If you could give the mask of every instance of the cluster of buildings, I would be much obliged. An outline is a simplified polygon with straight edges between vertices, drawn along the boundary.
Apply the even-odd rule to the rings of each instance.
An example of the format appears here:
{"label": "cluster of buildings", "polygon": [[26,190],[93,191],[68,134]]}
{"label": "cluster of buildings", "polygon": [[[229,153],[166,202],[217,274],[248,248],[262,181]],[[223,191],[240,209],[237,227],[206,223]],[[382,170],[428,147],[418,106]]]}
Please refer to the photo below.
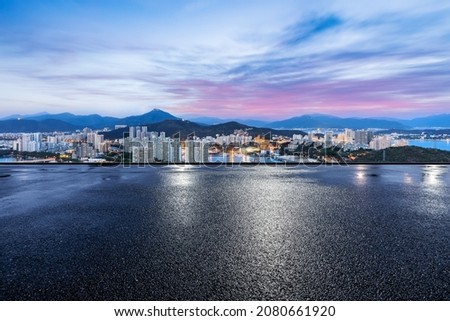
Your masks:
{"label": "cluster of buildings", "polygon": [[408,141],[404,139],[395,139],[393,136],[389,135],[382,135],[376,137],[370,141],[369,145],[369,149],[377,150],[381,150],[392,147],[399,147],[406,146],[408,145]]}
{"label": "cluster of buildings", "polygon": [[26,133],[18,135],[12,142],[12,150],[20,152],[38,152],[61,153],[68,154],[71,158],[83,160],[99,157],[110,150],[111,145],[111,141],[105,141],[104,136],[86,127],[84,130],[69,134],[59,133]]}
{"label": "cluster of buildings", "polygon": [[307,143],[313,143],[317,146],[322,146],[326,148],[337,147],[341,148],[345,151],[359,150],[360,148],[378,150],[394,147],[406,146],[409,142],[404,139],[399,139],[391,135],[375,135],[373,131],[369,130],[359,130],[343,129],[345,130],[335,133],[330,130],[324,132],[318,131],[310,131],[306,136],[298,135],[294,135],[291,142],[288,147],[290,150],[294,150],[299,145]]}
{"label": "cluster of buildings", "polygon": [[[270,154],[279,156],[281,146],[287,145],[288,151],[294,151],[306,144],[328,148],[338,147],[346,151],[356,150],[361,148],[379,150],[394,147],[407,146],[407,140],[397,139],[390,135],[375,135],[371,130],[356,130],[346,129],[342,132],[335,133],[331,131],[311,131],[306,135],[294,134],[292,138],[275,135],[271,138],[258,136],[254,138],[248,134],[246,130],[240,129],[235,130],[233,134],[210,136],[200,138],[193,135],[182,142],[177,134],[167,138],[164,132],[149,132],[146,126],[129,127],[129,136],[123,139],[124,151],[131,155],[132,162],[139,163],[157,162],[170,163],[199,163],[208,162],[215,146],[222,146],[222,154],[228,154],[226,146],[240,146],[257,145],[259,149],[254,149],[260,156]],[[272,146],[268,146],[270,142],[275,142]],[[252,148],[246,148],[246,152]]]}
{"label": "cluster of buildings", "polygon": [[253,137],[244,129],[236,129],[233,134],[209,136],[200,138],[193,133],[185,140],[181,140],[179,133],[169,137],[163,132],[149,131],[147,126],[135,126],[129,127],[126,137],[115,141],[105,140],[104,136],[98,132],[88,128],[70,134],[62,133],[26,133],[17,135],[14,139],[10,138],[12,149],[21,152],[48,152],[64,154],[66,158],[81,161],[89,161],[97,159],[102,159],[104,155],[112,151],[128,153],[130,160],[135,163],[149,163],[153,162],[170,163],[199,163],[208,162],[214,154],[220,152],[224,154],[228,152],[227,146],[247,146],[239,151],[231,150],[233,154],[241,152],[258,154],[258,156],[283,154],[280,149],[285,149],[290,152],[297,151],[304,145],[329,148],[337,147],[345,151],[357,150],[361,148],[377,150],[407,145],[407,140],[391,135],[375,135],[371,130],[356,130],[346,129],[342,131],[311,131],[306,135],[297,134],[290,137],[277,136],[269,137]]}
{"label": "cluster of buildings", "polygon": [[147,126],[129,127],[128,137],[123,139],[124,151],[130,154],[133,163],[150,163],[154,162],[169,163],[201,163],[208,162],[208,151],[210,142],[209,138],[201,139],[193,135],[191,138],[181,141],[179,135],[174,135],[170,137],[166,137],[165,132],[148,132]]}

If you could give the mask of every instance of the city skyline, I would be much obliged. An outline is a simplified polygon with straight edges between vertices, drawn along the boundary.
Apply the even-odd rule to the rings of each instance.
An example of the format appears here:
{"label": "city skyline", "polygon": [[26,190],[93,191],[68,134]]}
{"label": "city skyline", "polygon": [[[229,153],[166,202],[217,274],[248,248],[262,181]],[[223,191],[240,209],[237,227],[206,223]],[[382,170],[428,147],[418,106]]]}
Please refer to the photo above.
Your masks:
{"label": "city skyline", "polygon": [[245,2],[195,1],[151,2],[134,0],[101,2],[83,1],[4,1],[0,3],[0,117],[16,114],[51,113],[98,114],[118,117],[146,112],[154,107],[179,116],[192,115],[228,118],[284,119],[305,114],[329,114],[344,117],[392,117],[405,119],[448,112],[450,68],[447,45],[450,34],[450,5],[434,1],[355,3],[337,1],[332,4],[322,1],[307,4],[289,0],[274,2],[249,1]]}

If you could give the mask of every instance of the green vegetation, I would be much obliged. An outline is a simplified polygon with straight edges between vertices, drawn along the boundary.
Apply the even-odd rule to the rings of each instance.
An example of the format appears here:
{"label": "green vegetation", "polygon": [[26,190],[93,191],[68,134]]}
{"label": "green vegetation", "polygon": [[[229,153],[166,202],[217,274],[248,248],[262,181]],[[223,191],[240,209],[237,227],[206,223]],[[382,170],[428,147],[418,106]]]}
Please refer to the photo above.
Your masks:
{"label": "green vegetation", "polygon": [[44,152],[21,152],[9,150],[4,150],[0,151],[0,157],[12,157],[14,158],[26,160],[31,159],[40,159],[53,158],[58,159],[60,158],[60,154],[56,153]]}
{"label": "green vegetation", "polygon": [[[148,124],[148,128],[150,131],[161,132],[165,132],[168,137],[179,133],[181,138],[183,139],[192,134],[195,133],[195,135],[200,137],[220,135],[222,134],[226,135],[233,134],[236,129],[247,129],[248,134],[251,136],[256,137],[257,135],[266,136],[270,133],[273,135],[292,136],[294,134],[299,134],[306,135],[307,133],[297,130],[277,130],[269,128],[260,128],[234,122],[230,122],[214,125],[201,125],[195,122],[179,120],[166,120],[156,123]],[[119,139],[124,137],[124,133],[128,132],[130,128],[123,128],[107,132],[102,132],[106,140],[107,139]]]}
{"label": "green vegetation", "polygon": [[340,148],[335,146],[336,147],[331,147],[318,149],[317,156],[324,157],[328,157],[341,158],[344,153],[342,152],[341,152]]}
{"label": "green vegetation", "polygon": [[[356,157],[352,162],[357,162],[392,163],[398,162],[399,163],[450,163],[450,152],[436,149],[424,148],[412,146],[406,146],[402,147],[393,147],[383,150],[376,151],[372,150],[360,150],[352,152],[350,156]],[[382,161],[384,157],[385,161]]]}
{"label": "green vegetation", "polygon": [[12,151],[10,150],[0,150],[0,157],[12,157]]}

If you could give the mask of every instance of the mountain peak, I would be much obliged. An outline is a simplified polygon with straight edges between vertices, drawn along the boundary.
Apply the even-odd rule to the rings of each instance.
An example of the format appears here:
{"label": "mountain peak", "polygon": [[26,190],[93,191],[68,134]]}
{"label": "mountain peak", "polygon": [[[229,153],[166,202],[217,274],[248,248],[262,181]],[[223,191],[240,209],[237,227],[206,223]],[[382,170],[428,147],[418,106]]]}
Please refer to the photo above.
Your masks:
{"label": "mountain peak", "polygon": [[163,113],[167,113],[167,112],[161,109],[157,108],[153,108],[149,113],[158,113],[162,112]]}
{"label": "mountain peak", "polygon": [[161,109],[157,108],[154,108],[148,112],[142,115],[169,115],[173,116],[171,114]]}
{"label": "mountain peak", "polygon": [[152,123],[156,123],[165,120],[175,120],[180,118],[176,117],[169,113],[159,109],[156,108],[142,115],[132,116],[121,119],[121,122],[125,124],[134,126],[135,125],[146,125]]}

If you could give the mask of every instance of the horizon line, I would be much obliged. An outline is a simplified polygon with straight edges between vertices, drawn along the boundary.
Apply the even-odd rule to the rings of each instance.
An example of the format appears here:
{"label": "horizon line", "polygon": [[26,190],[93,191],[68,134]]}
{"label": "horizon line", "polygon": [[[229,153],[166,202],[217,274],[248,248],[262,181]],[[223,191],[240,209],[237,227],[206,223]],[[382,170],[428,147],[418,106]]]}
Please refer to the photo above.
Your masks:
{"label": "horizon line", "polygon": [[50,113],[46,111],[26,114],[0,114],[0,121],[14,119],[18,116],[17,118],[23,118],[44,115],[48,115],[71,114],[75,116],[90,116],[97,115],[103,117],[110,117],[119,119],[136,116],[140,116],[155,111],[162,111],[180,119],[187,120],[199,118],[211,118],[223,121],[234,121],[238,120],[242,121],[246,120],[268,122],[266,123],[281,121],[306,116],[330,116],[343,119],[349,118],[356,119],[367,119],[390,120],[395,120],[406,121],[420,118],[424,118],[442,115],[450,115],[450,113],[436,113],[432,114],[418,115],[408,118],[403,118],[396,116],[389,116],[385,115],[377,116],[369,116],[359,115],[351,116],[345,115],[345,116],[328,113],[306,113],[288,116],[279,119],[255,118],[245,115],[233,117],[225,117],[206,114],[182,114],[178,115],[161,108],[152,108],[146,112],[139,114],[130,114],[122,116],[116,116],[98,113],[75,113],[68,111],[63,111],[55,113]]}

